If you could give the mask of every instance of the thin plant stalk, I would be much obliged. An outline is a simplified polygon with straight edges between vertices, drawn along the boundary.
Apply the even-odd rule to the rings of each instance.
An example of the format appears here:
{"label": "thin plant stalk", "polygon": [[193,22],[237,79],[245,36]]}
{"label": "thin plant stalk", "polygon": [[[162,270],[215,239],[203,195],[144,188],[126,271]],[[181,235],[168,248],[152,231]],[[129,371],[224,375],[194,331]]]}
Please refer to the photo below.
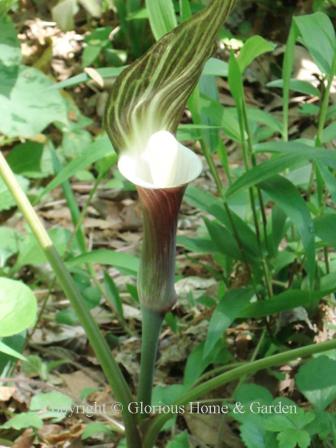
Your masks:
{"label": "thin plant stalk", "polygon": [[[304,358],[336,348],[336,339],[324,342],[310,345],[292,350],[288,350],[281,353],[241,365],[229,371],[223,373],[195,387],[184,395],[174,404],[179,405],[186,405],[194,400],[197,400],[201,397],[217,389],[230,382],[239,380],[243,376],[253,374],[261,370],[284,364],[299,358]],[[144,438],[144,448],[152,448],[159,432],[167,420],[173,416],[170,414],[158,415],[149,425]]]}
{"label": "thin plant stalk", "polygon": [[126,436],[129,448],[137,448],[141,447],[141,441],[135,418],[128,410],[128,404],[132,399],[131,393],[127,384],[117,364],[112,356],[111,351],[98,326],[89,311],[71,276],[54,246],[48,234],[27,197],[21,188],[14,174],[7,163],[2,153],[0,153],[0,174],[3,180],[16,202],[38,243],[45,255],[54,272],[56,277],[66,296],[70,301],[83,328],[111,387],[117,399],[123,405],[123,415],[125,424]]}
{"label": "thin plant stalk", "polygon": [[164,313],[142,307],[142,317],[141,362],[140,375],[138,389],[138,401],[143,403],[145,405],[150,405],[151,402],[155,363],[157,355],[160,332],[164,316]]}

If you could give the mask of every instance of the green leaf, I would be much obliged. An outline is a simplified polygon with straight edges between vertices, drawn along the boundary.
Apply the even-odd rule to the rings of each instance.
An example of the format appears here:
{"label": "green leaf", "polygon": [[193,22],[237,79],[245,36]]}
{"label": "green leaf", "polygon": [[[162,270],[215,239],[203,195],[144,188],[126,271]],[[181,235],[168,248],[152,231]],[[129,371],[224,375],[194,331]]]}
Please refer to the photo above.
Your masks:
{"label": "green leaf", "polygon": [[43,151],[44,146],[41,144],[36,142],[28,141],[28,142],[21,144],[16,145],[10,152],[7,157],[7,161],[14,173],[24,175],[28,177],[33,174],[41,172],[41,162]]}
{"label": "green leaf", "polygon": [[308,448],[310,445],[310,436],[308,432],[303,430],[299,430],[295,428],[287,428],[286,432],[282,432],[278,434],[277,439],[279,442],[279,448],[294,448],[298,446],[301,448]]}
{"label": "green leaf", "polygon": [[39,393],[33,396],[30,404],[29,411],[38,411],[42,418],[54,418],[54,421],[61,421],[71,409],[73,404],[73,400],[66,395],[60,392],[56,391],[45,393]]}
{"label": "green leaf", "polygon": [[45,127],[54,122],[67,122],[65,102],[59,92],[50,88],[52,82],[46,75],[32,67],[21,67],[19,73],[17,81],[8,98],[0,95],[0,114],[2,118],[0,121],[0,132],[9,137],[33,137],[45,129]]}
{"label": "green leaf", "polygon": [[27,428],[34,428],[38,429],[42,428],[43,424],[42,420],[36,413],[32,412],[23,412],[21,413],[16,415],[6,422],[5,424],[1,425],[1,428],[7,429],[8,428],[12,428],[18,430],[26,429]]}
{"label": "green leaf", "polygon": [[336,214],[326,214],[319,217],[314,220],[314,223],[316,234],[321,239],[324,244],[334,247],[336,247],[336,234],[335,230],[336,226]]}
{"label": "green leaf", "polygon": [[83,52],[82,59],[82,66],[86,67],[92,64],[97,58],[103,49],[110,43],[109,38],[112,31],[112,27],[101,27],[94,30],[87,36],[85,38],[86,45]]}
{"label": "green leaf", "polygon": [[234,0],[212,0],[209,6],[164,36],[143,56],[122,72],[113,85],[112,89],[105,111],[105,126],[114,147],[117,151],[130,150],[144,146],[152,134],[163,129],[175,133],[184,110],[187,100],[197,83],[206,62],[213,50],[213,45],[219,30],[233,5]]}
{"label": "green leaf", "polygon": [[326,295],[332,291],[307,291],[291,289],[272,297],[268,301],[248,303],[245,308],[241,310],[238,317],[241,318],[258,318],[266,316],[296,308],[300,306],[303,306],[307,308],[311,307],[317,304],[319,300],[326,296]]}
{"label": "green leaf", "polygon": [[119,291],[114,281],[110,275],[106,272],[104,272],[104,285],[106,293],[106,297],[111,303],[114,309],[117,313],[121,319],[124,319],[122,303],[122,301],[120,297]]}
{"label": "green leaf", "polygon": [[238,245],[233,236],[231,232],[217,222],[204,219],[210,237],[217,252],[219,252],[228,256],[235,259],[244,260],[243,255],[240,250]]}
{"label": "green leaf", "polygon": [[[25,361],[26,359],[23,355],[10,347],[6,344],[0,340],[0,352],[18,359]],[[1,323],[1,318],[0,320],[0,325]]]}
{"label": "green leaf", "polygon": [[8,279],[9,278],[0,277],[0,337],[5,337],[13,335],[22,331],[32,326],[35,321],[37,313],[37,305],[35,296],[28,286],[19,281]]}
{"label": "green leaf", "polygon": [[336,399],[336,361],[324,355],[308,361],[300,368],[295,378],[298,389],[318,411],[322,411]]}
{"label": "green leaf", "polygon": [[[14,206],[16,206],[16,203],[12,195],[3,181],[1,177],[0,178],[0,211],[5,210],[7,210]],[[16,176],[17,180],[24,192],[28,191],[29,182],[27,179],[21,176]]]}
{"label": "green leaf", "polygon": [[[232,257],[242,258],[241,252],[237,245],[234,235],[234,231],[232,221],[237,230],[241,244],[246,252],[246,255],[252,260],[258,257],[260,253],[256,235],[246,222],[242,219],[230,208],[230,215],[228,210],[224,208],[223,203],[211,194],[203,190],[193,187],[189,187],[186,193],[186,200],[192,205],[216,217],[220,223],[224,224],[226,228],[225,230],[218,222],[206,220],[206,224],[211,238],[223,252]],[[225,233],[226,238],[222,237]]]}
{"label": "green leaf", "polygon": [[234,392],[234,398],[236,402],[249,403],[259,401],[263,404],[269,404],[273,401],[273,397],[269,390],[259,385],[255,384],[240,384]]}
{"label": "green leaf", "polygon": [[298,191],[292,183],[283,177],[277,176],[259,184],[262,190],[264,190],[267,194],[276,204],[288,216],[299,232],[304,248],[306,259],[306,264],[305,264],[311,282],[314,280],[316,266],[315,259],[315,241],[314,225],[307,206],[304,200]]}
{"label": "green leaf", "polygon": [[175,13],[174,6],[172,0],[146,0],[146,6],[148,11],[151,29],[156,40],[159,40],[162,36],[171,31],[177,26],[177,21]]}
{"label": "green leaf", "polygon": [[87,263],[95,263],[114,266],[116,268],[121,269],[130,273],[135,276],[138,271],[139,265],[139,259],[131,255],[125,253],[119,252],[115,252],[111,250],[105,249],[97,249],[74,258],[68,260],[66,264],[71,268],[73,267],[80,266]]}
{"label": "green leaf", "polygon": [[260,36],[256,35],[249,38],[245,43],[241,50],[239,55],[237,59],[241,73],[243,73],[248,66],[258,57],[263,54],[274,50],[275,44],[268,41]]}
{"label": "green leaf", "polygon": [[244,93],[242,73],[240,67],[236,58],[233,53],[231,53],[229,63],[229,72],[228,81],[231,92],[235,100],[238,110],[241,108],[242,103],[244,99]]}
{"label": "green leaf", "polygon": [[9,96],[10,93],[15,84],[18,74],[19,66],[21,58],[21,53],[20,44],[16,34],[15,28],[12,22],[8,18],[0,17],[0,27],[1,31],[0,40],[0,95]]}
{"label": "green leaf", "polygon": [[[290,79],[289,82],[289,89],[296,92],[306,95],[319,97],[320,93],[317,87],[313,86],[310,82],[301,80],[294,79]],[[281,88],[285,87],[284,86],[284,82],[282,79],[278,79],[267,83],[267,87],[276,88],[276,87]]]}
{"label": "green leaf", "polygon": [[73,160],[63,168],[61,170],[57,175],[47,186],[40,197],[43,195],[47,194],[74,175],[78,172],[89,166],[95,162],[109,155],[114,154],[113,149],[109,140],[105,133],[100,135],[90,144],[87,147],[80,156]]}
{"label": "green leaf", "polygon": [[304,44],[307,48],[315,62],[324,74],[331,75],[333,60],[335,56],[336,46],[335,30],[329,17],[325,14],[321,12],[317,12],[313,14],[296,17],[293,18],[302,38]]}
{"label": "green leaf", "polygon": [[81,438],[84,440],[88,439],[99,434],[111,433],[111,426],[108,425],[101,422],[93,422],[86,425],[84,430],[82,433]]}
{"label": "green leaf", "polygon": [[[25,265],[39,265],[43,264],[47,262],[47,260],[44,253],[33,235],[34,234],[27,234],[24,239],[20,240],[19,251],[19,255],[15,265],[17,269]],[[69,229],[68,230],[60,227],[56,227],[51,229],[48,233],[52,240],[55,247],[62,257],[65,252],[72,235]]]}
{"label": "green leaf", "polygon": [[255,151],[260,152],[265,152],[278,153],[278,156],[259,164],[245,173],[236,181],[230,186],[226,192],[226,197],[228,198],[242,189],[245,189],[264,181],[287,169],[301,166],[309,161],[319,162],[336,170],[336,152],[321,149],[317,149],[302,143],[296,142],[268,142],[255,145]]}
{"label": "green leaf", "polygon": [[204,347],[204,357],[208,356],[223,335],[225,331],[240,314],[242,310],[246,307],[253,295],[253,291],[250,289],[233,289],[224,295],[212,315],[209,323],[207,336]]}
{"label": "green leaf", "polygon": [[20,234],[14,229],[9,227],[1,226],[0,229],[0,267],[3,267],[9,257],[18,252],[19,248]]}
{"label": "green leaf", "polygon": [[211,356],[213,355],[213,352],[210,352],[210,356],[204,357],[204,343],[201,343],[194,348],[188,357],[187,360],[184,372],[184,377],[183,382],[185,386],[192,386],[199,377],[203,372],[212,362]]}
{"label": "green leaf", "polygon": [[202,76],[216,76],[227,77],[228,75],[228,66],[227,62],[225,62],[219,59],[215,58],[209,58],[204,67],[202,74]]}
{"label": "green leaf", "polygon": [[184,384],[174,384],[173,385],[163,386],[155,386],[153,390],[153,397],[152,401],[154,405],[171,405],[178,400],[181,395],[186,392],[187,388]]}

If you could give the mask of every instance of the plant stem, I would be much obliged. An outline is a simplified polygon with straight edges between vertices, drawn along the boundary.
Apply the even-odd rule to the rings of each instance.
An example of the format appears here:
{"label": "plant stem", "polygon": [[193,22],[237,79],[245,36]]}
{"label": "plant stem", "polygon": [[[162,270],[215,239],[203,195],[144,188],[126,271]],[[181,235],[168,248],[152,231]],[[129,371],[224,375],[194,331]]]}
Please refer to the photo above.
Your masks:
{"label": "plant stem", "polygon": [[109,383],[116,397],[121,403],[123,407],[123,414],[126,430],[126,436],[129,448],[139,448],[141,445],[140,437],[135,418],[128,410],[128,404],[132,399],[131,393],[118,365],[113,358],[109,346],[100,331],[98,326],[89,311],[71,276],[54,246],[48,234],[39,218],[24,192],[22,190],[15,176],[10,168],[1,152],[0,153],[0,174],[22,213],[37,241],[43,251],[53,270],[57,279],[65,294],[70,301],[82,325],[99,361]]}
{"label": "plant stem", "polygon": [[145,405],[150,405],[151,401],[155,364],[157,353],[159,337],[162,323],[164,317],[164,313],[149,309],[143,306],[142,309],[142,335],[141,358],[140,376],[138,390],[138,401],[143,403]]}
{"label": "plant stem", "polygon": [[[245,375],[250,375],[258,371],[289,362],[299,358],[309,357],[314,354],[331,350],[336,348],[336,339],[320,343],[308,345],[307,346],[287,351],[261,359],[252,362],[246,363],[207,381],[195,387],[184,395],[174,404],[179,405],[185,405],[212,391],[217,389],[230,382],[238,379]],[[151,423],[146,432],[144,442],[144,448],[152,448],[158,434],[165,422],[171,418],[172,414],[158,415]]]}

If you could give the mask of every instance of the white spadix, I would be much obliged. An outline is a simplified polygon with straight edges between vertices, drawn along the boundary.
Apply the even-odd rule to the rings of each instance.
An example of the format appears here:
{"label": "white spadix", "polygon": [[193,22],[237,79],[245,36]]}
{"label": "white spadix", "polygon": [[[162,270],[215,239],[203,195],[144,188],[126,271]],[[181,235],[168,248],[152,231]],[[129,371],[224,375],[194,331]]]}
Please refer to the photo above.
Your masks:
{"label": "white spadix", "polygon": [[155,133],[151,136],[142,151],[138,148],[125,152],[121,152],[118,164],[119,169],[123,176],[137,186],[152,189],[158,189],[173,188],[187,184],[199,176],[202,166],[200,158],[192,151],[177,141],[173,134],[167,131],[163,130]]}

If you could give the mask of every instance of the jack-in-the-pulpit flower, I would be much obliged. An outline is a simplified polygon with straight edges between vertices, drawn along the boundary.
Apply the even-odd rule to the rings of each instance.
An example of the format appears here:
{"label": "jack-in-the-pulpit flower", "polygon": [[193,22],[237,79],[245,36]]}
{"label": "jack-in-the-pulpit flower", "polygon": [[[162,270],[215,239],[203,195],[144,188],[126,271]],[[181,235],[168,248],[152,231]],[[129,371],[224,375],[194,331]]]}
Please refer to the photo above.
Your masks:
{"label": "jack-in-the-pulpit flower", "polygon": [[217,33],[233,5],[235,0],[212,0],[206,8],[161,38],[145,55],[125,69],[114,82],[105,110],[105,127],[116,151],[120,154],[118,168],[125,177],[136,185],[143,210],[144,234],[141,262],[138,277],[138,288],[142,309],[142,335],[141,364],[138,394],[138,400],[150,405],[155,358],[162,320],[165,311],[169,310],[176,300],[174,285],[175,267],[175,244],[178,213],[186,186],[201,173],[201,160],[190,150],[178,142],[174,136],[189,97],[197,83],[205,63],[212,53]]}

